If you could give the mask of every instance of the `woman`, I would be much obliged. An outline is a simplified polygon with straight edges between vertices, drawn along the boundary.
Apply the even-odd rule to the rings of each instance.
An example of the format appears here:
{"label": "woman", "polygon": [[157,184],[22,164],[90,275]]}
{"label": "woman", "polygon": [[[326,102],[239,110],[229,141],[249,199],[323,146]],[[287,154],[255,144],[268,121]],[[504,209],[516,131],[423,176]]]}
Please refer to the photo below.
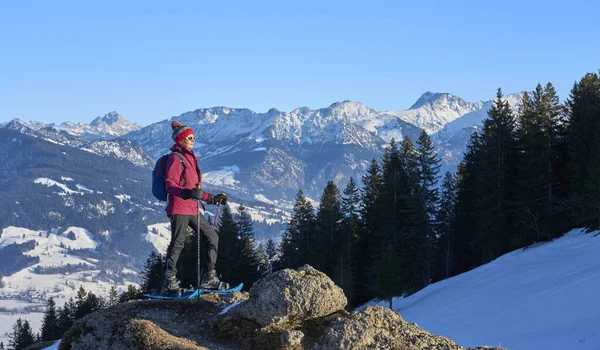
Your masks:
{"label": "woman", "polygon": [[[177,296],[181,295],[182,290],[176,277],[177,273],[176,265],[185,242],[185,231],[189,225],[196,233],[199,224],[200,230],[207,240],[208,254],[207,271],[203,277],[200,287],[204,289],[218,289],[221,283],[215,270],[215,266],[218,253],[218,235],[202,214],[198,216],[198,206],[196,201],[204,201],[208,204],[214,204],[219,203],[225,205],[228,197],[223,193],[215,196],[201,189],[202,174],[198,166],[198,160],[193,151],[195,139],[193,129],[174,120],[171,124],[173,133],[172,138],[175,143],[171,148],[172,153],[167,160],[166,171],[167,206],[166,211],[171,223],[171,240],[167,250],[165,278],[161,291],[161,295],[172,296]],[[174,153],[179,153],[182,157],[181,159]],[[184,165],[182,169],[182,160]]]}

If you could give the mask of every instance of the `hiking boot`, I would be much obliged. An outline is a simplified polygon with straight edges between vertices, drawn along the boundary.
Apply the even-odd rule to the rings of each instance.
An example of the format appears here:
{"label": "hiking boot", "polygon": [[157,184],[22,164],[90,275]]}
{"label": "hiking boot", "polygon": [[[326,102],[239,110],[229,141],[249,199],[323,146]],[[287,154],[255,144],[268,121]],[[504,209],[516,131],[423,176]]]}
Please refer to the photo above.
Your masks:
{"label": "hiking boot", "polygon": [[210,269],[203,277],[200,287],[200,288],[205,289],[220,289],[221,285],[221,282],[214,269]]}
{"label": "hiking boot", "polygon": [[180,285],[179,287],[180,282],[176,277],[173,277],[169,278],[165,278],[161,291],[161,295],[166,296],[181,296],[182,291],[181,290]]}

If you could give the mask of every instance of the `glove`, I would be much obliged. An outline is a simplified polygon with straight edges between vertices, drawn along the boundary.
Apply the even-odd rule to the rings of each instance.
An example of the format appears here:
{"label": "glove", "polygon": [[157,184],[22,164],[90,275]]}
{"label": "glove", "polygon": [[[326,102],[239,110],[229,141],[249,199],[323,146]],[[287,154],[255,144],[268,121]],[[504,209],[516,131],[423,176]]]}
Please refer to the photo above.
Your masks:
{"label": "glove", "polygon": [[227,203],[227,199],[228,199],[226,194],[225,193],[222,193],[215,195],[214,198],[215,203],[219,203],[223,205],[226,205]]}
{"label": "glove", "polygon": [[208,196],[206,202],[207,204],[212,205],[216,203],[215,201],[215,197],[212,194],[208,193]]}
{"label": "glove", "polygon": [[202,190],[198,189],[182,189],[181,194],[182,198],[188,200],[186,199],[202,200],[203,195],[204,193]]}

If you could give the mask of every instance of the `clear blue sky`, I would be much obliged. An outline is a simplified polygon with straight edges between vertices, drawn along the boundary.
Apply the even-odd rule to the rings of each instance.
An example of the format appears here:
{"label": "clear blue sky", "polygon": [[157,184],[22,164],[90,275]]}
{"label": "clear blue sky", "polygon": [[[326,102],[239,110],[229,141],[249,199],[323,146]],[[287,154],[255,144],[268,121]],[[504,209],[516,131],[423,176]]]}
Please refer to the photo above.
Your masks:
{"label": "clear blue sky", "polygon": [[261,113],[273,107],[286,112],[303,105],[315,109],[343,100],[359,101],[376,110],[406,109],[425,91],[450,92],[468,101],[490,100],[499,86],[507,93],[533,89],[538,82],[553,82],[562,100],[567,97],[572,85],[587,72],[597,72],[600,67],[599,1],[418,1],[190,1],[185,2],[147,1],[58,1],[4,1],[0,3],[0,122],[17,118],[47,122],[78,121],[89,122],[97,116],[116,110],[129,120],[145,125],[198,108],[218,106],[245,107]]}

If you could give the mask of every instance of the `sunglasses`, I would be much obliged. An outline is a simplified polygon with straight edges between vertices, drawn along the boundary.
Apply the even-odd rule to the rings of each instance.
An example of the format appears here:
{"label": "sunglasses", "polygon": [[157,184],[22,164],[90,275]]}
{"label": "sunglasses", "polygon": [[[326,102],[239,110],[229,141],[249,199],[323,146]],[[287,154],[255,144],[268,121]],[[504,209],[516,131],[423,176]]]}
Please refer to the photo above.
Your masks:
{"label": "sunglasses", "polygon": [[195,137],[194,136],[190,136],[186,138],[185,139],[185,140],[190,141],[194,141],[195,139]]}

